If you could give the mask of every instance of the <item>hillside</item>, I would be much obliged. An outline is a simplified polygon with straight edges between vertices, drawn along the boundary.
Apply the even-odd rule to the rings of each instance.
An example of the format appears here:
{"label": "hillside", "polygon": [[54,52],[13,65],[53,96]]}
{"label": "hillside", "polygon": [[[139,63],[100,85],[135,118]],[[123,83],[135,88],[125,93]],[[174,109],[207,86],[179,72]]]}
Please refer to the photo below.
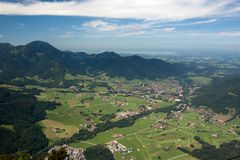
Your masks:
{"label": "hillside", "polygon": [[25,151],[28,153],[35,153],[41,149],[48,145],[48,141],[45,136],[42,132],[41,128],[35,123],[45,118],[45,110],[55,108],[56,104],[52,102],[45,102],[37,100],[33,93],[38,93],[38,90],[29,90],[25,89],[17,90],[12,90],[0,87],[0,126],[1,124],[0,131],[0,154],[9,153],[14,153],[18,151]]}
{"label": "hillside", "polygon": [[202,105],[210,107],[215,111],[217,112],[221,112],[225,113],[228,112],[227,108],[234,108],[238,110],[239,110],[240,98],[239,99],[240,93],[240,77],[233,77],[229,78],[230,77],[226,78],[216,79],[213,82],[208,85],[203,87],[197,91],[196,95],[197,95],[193,100],[193,104],[196,105]]}
{"label": "hillside", "polygon": [[99,54],[95,54],[89,55],[83,52],[79,52],[61,51],[55,48],[51,45],[45,42],[39,41],[35,41],[23,46],[14,46],[8,43],[4,43],[0,44],[0,79],[3,81],[7,81],[19,77],[34,76],[36,75],[42,78],[61,79],[63,78],[66,72],[74,74],[80,73],[81,74],[95,74],[103,72],[112,77],[124,77],[127,79],[142,79],[147,78],[152,79],[165,76],[174,75],[178,75],[184,73],[184,66],[179,64],[173,64],[157,59],[145,59],[138,56],[134,56],[122,57],[117,54],[113,52],[104,52]]}

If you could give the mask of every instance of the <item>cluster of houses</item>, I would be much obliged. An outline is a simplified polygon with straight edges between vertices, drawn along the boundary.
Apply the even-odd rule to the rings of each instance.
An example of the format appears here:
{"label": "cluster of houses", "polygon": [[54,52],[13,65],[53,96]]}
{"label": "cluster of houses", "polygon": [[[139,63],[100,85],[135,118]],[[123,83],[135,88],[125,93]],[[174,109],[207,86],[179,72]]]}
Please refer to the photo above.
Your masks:
{"label": "cluster of houses", "polygon": [[232,113],[227,115],[224,115],[218,114],[213,111],[208,109],[208,110],[200,108],[199,109],[195,109],[197,113],[198,112],[200,114],[202,119],[209,122],[210,123],[217,125],[222,125],[230,119],[231,119],[236,116],[234,115],[236,114]]}
{"label": "cluster of houses", "polygon": [[117,152],[118,152],[122,154],[127,154],[132,152],[132,148],[129,148],[123,145],[117,141],[113,140],[115,141],[111,141],[107,143],[106,144],[107,147],[112,153]]}
{"label": "cluster of houses", "polygon": [[181,121],[182,117],[181,116],[183,111],[171,111],[171,112],[168,116],[168,118],[173,119],[173,118],[176,119],[180,119]]}
{"label": "cluster of houses", "polygon": [[117,112],[115,117],[118,118],[123,119],[121,118],[126,118],[139,114],[144,112],[147,111],[153,110],[153,108],[151,107],[140,106],[138,110],[136,111],[127,111]]}
{"label": "cluster of houses", "polygon": [[[183,96],[183,92],[184,92],[183,88],[178,82],[174,80],[170,80],[171,87],[167,88],[162,86],[162,84],[156,83],[153,82],[149,84],[137,83],[131,86],[131,89],[127,89],[122,86],[121,84],[118,84],[116,90],[115,88],[115,93],[119,93],[131,96],[133,95],[139,97],[139,98],[150,99],[158,99],[164,95],[164,99],[165,99],[168,101],[181,101],[181,99]],[[176,88],[177,92],[178,93],[173,93],[170,91],[172,88]],[[120,103],[120,105],[123,105],[125,103]]]}
{"label": "cluster of houses", "polygon": [[193,111],[193,108],[188,104],[184,103],[180,103],[176,105],[175,108],[176,110],[187,111],[188,112]]}
{"label": "cluster of houses", "polygon": [[139,112],[137,111],[124,111],[122,112],[117,112],[116,114],[116,118],[118,118],[123,119],[121,118],[126,118],[139,114]]}
{"label": "cluster of houses", "polygon": [[146,87],[145,88],[144,92],[149,93],[162,94],[166,92],[158,83],[152,83]]}

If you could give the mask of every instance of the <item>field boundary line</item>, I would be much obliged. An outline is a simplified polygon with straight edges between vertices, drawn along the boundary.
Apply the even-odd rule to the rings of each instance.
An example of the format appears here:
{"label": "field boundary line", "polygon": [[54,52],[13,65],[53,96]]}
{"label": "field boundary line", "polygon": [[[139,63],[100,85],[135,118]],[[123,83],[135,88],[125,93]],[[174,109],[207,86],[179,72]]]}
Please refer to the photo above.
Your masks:
{"label": "field boundary line", "polygon": [[167,160],[173,160],[177,158],[183,157],[189,155],[187,154],[184,154],[180,155],[173,157]]}

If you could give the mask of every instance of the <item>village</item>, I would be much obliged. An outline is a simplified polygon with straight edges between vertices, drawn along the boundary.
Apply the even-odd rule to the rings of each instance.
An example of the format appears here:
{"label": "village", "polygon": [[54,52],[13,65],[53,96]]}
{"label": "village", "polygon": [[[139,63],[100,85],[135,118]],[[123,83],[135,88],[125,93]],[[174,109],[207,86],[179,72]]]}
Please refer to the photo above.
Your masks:
{"label": "village", "polygon": [[[110,92],[112,94],[137,97],[148,101],[148,104],[139,106],[138,110],[125,110],[124,108],[129,105],[128,101],[124,99],[115,99],[113,103],[120,108],[118,112],[114,113],[115,119],[123,119],[131,117],[145,112],[154,110],[159,101],[163,101],[170,102],[174,103],[175,107],[168,116],[168,118],[173,118],[181,120],[181,114],[184,112],[195,112],[200,114],[202,120],[218,125],[224,124],[224,122],[228,121],[232,117],[226,117],[220,116],[212,111],[201,108],[195,108],[189,103],[187,99],[195,92],[199,85],[189,85],[184,88],[178,81],[174,80],[169,80],[168,86],[157,83],[152,82],[147,84],[141,83],[137,83],[131,84],[131,87],[127,89],[123,86],[127,84],[116,83],[116,88],[111,89]],[[95,130],[97,124],[91,118],[87,117],[84,123],[84,127],[91,131]],[[76,86],[72,86],[68,89],[74,90],[79,96],[81,89]],[[153,125],[154,127],[164,129],[164,123],[162,122],[157,124]],[[102,101],[109,101],[108,96],[102,96]],[[88,98],[81,101],[84,102],[91,102],[92,99]],[[235,111],[231,111],[231,115],[234,116]],[[185,95],[186,90],[188,90],[188,94]],[[193,126],[193,124],[188,124],[188,126]]]}
{"label": "village", "polygon": [[[80,147],[81,142],[92,145],[95,144],[95,136],[98,137],[99,135],[104,137],[105,131],[108,138],[100,143],[106,147],[115,155],[120,155],[123,157],[132,157],[128,159],[136,159],[136,154],[141,154],[142,150],[141,147],[145,148],[146,144],[136,147],[135,145],[126,143],[125,140],[129,137],[134,138],[134,135],[140,135],[150,130],[157,133],[153,136],[150,132],[143,137],[149,141],[155,138],[155,135],[159,135],[159,142],[164,141],[166,136],[167,137],[172,135],[167,132],[184,132],[184,130],[192,130],[198,134],[207,134],[212,138],[220,138],[221,134],[217,131],[210,131],[198,129],[200,123],[207,125],[222,126],[236,115],[236,110],[230,109],[228,115],[221,115],[203,106],[199,107],[193,106],[189,100],[199,86],[200,85],[189,85],[174,79],[166,81],[130,82],[107,82],[103,84],[109,89],[95,90],[99,86],[91,87],[83,84],[84,81],[79,82],[79,85],[70,86],[68,89],[72,91],[78,101],[77,108],[81,108],[80,115],[83,120],[78,131],[86,130],[88,135],[94,134],[93,138],[78,141]],[[110,131],[119,128],[119,130],[126,130],[123,128],[130,128],[135,125],[136,121],[150,121],[153,117],[153,121],[138,131],[119,131],[112,133]],[[171,144],[159,147],[165,152],[173,150],[178,150],[178,148],[183,146],[173,141]],[[192,148],[196,145],[193,140],[187,140],[180,135],[179,136],[176,142],[180,141],[186,143],[188,147]],[[238,128],[237,126],[233,126],[226,131],[226,134],[239,135]],[[55,127],[50,131],[56,135],[63,133],[67,129]],[[167,105],[166,111],[163,107],[166,103]],[[107,108],[108,106],[111,111],[110,113]],[[188,121],[186,118],[194,120]],[[75,106],[68,102],[74,108]],[[98,145],[98,138],[96,138],[97,143]]]}

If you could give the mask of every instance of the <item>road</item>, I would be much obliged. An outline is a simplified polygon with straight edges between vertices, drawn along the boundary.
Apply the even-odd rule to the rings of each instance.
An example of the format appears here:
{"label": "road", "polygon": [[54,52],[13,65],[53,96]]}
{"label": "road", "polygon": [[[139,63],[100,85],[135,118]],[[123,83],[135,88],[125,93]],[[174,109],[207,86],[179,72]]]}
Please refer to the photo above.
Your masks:
{"label": "road", "polygon": [[189,155],[187,154],[183,154],[181,155],[180,155],[173,157],[167,160],[172,160],[182,157]]}

